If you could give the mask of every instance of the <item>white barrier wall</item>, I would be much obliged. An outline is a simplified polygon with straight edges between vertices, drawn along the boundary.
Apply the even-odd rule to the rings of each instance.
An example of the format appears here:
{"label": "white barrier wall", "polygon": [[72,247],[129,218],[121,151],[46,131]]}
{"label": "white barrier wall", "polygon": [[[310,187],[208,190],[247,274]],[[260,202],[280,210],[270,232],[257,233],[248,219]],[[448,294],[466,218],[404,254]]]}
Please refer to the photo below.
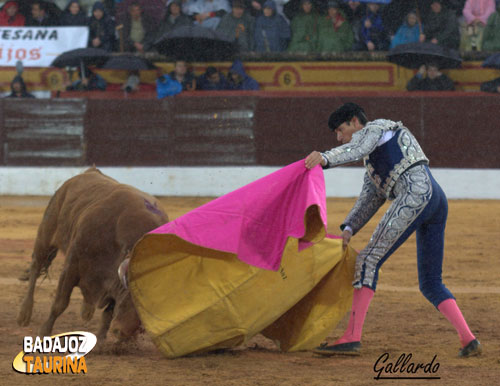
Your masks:
{"label": "white barrier wall", "polygon": [[[101,171],[123,183],[129,184],[151,194],[161,196],[221,196],[277,170],[277,167],[102,167]],[[86,167],[0,167],[0,195],[52,195],[64,181],[88,168]],[[450,199],[500,199],[500,169],[432,169],[433,174]],[[355,197],[360,193],[364,168],[339,168],[325,170],[326,193],[330,197]]]}

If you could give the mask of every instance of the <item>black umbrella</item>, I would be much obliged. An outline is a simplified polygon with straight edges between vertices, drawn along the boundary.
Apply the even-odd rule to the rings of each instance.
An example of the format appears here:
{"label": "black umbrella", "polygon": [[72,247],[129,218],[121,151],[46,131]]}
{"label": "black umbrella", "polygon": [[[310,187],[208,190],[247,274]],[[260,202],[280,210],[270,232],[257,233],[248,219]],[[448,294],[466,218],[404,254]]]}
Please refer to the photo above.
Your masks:
{"label": "black umbrella", "polygon": [[126,70],[132,71],[137,70],[151,70],[157,68],[150,60],[131,54],[123,54],[125,55],[114,56],[110,57],[102,67],[105,69]]}
{"label": "black umbrella", "polygon": [[155,48],[162,54],[173,57],[175,57],[190,61],[206,61],[231,59],[236,50],[235,44],[225,36],[214,30],[198,26],[183,26],[170,31],[160,38],[154,44]]}
{"label": "black umbrella", "polygon": [[500,69],[500,53],[497,53],[490,56],[482,63],[482,67]]}
{"label": "black umbrella", "polygon": [[78,67],[82,65],[101,65],[105,63],[109,58],[111,56],[110,53],[104,50],[96,48],[80,48],[73,50],[67,51],[63,53],[58,56],[52,61],[51,66],[63,68],[66,67]]}
{"label": "black umbrella", "polygon": [[418,42],[399,45],[393,48],[387,55],[388,62],[389,61],[407,68],[418,68],[423,64],[434,63],[440,68],[456,68],[460,67],[462,60],[459,55],[458,51],[432,43],[425,42],[423,43]]}

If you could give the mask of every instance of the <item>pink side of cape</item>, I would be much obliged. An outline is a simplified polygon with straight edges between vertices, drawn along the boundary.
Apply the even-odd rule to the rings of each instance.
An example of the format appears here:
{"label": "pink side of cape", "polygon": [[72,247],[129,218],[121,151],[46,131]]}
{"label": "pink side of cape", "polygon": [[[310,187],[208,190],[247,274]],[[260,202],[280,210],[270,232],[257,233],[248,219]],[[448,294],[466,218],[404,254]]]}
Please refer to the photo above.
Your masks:
{"label": "pink side of cape", "polygon": [[308,207],[317,204],[325,229],[327,222],[325,185],[323,171],[319,165],[310,170],[305,168],[303,159],[212,201],[150,232],[160,234],[174,234],[190,243],[208,248],[236,254],[241,261],[265,269],[278,270],[286,242],[288,236],[299,238],[305,234],[304,216]]}

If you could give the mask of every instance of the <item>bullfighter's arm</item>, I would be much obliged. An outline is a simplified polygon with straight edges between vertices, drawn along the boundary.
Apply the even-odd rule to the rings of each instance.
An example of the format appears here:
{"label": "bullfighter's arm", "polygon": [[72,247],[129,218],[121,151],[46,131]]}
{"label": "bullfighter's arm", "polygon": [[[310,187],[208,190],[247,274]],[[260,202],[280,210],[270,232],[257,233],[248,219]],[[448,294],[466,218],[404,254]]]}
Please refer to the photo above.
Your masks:
{"label": "bullfighter's arm", "polygon": [[365,172],[362,190],[355,204],[345,219],[341,227],[342,231],[347,225],[352,230],[352,234],[355,235],[371,218],[384,203],[386,199],[377,189],[376,187],[369,177],[367,172]]}

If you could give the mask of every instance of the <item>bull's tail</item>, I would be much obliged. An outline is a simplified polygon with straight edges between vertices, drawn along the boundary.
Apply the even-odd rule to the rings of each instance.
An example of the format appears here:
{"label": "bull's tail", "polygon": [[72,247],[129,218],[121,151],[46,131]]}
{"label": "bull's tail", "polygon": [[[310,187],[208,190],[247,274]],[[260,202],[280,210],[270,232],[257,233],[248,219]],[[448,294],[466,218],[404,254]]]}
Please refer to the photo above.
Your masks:
{"label": "bull's tail", "polygon": [[38,229],[37,235],[33,252],[31,265],[29,269],[29,286],[16,321],[21,326],[27,326],[30,321],[32,313],[34,298],[34,294],[36,282],[41,273],[47,274],[50,266],[57,254],[58,249],[53,243],[54,236],[57,228],[58,199],[61,193],[61,188],[51,199],[46,209],[41,223]]}

